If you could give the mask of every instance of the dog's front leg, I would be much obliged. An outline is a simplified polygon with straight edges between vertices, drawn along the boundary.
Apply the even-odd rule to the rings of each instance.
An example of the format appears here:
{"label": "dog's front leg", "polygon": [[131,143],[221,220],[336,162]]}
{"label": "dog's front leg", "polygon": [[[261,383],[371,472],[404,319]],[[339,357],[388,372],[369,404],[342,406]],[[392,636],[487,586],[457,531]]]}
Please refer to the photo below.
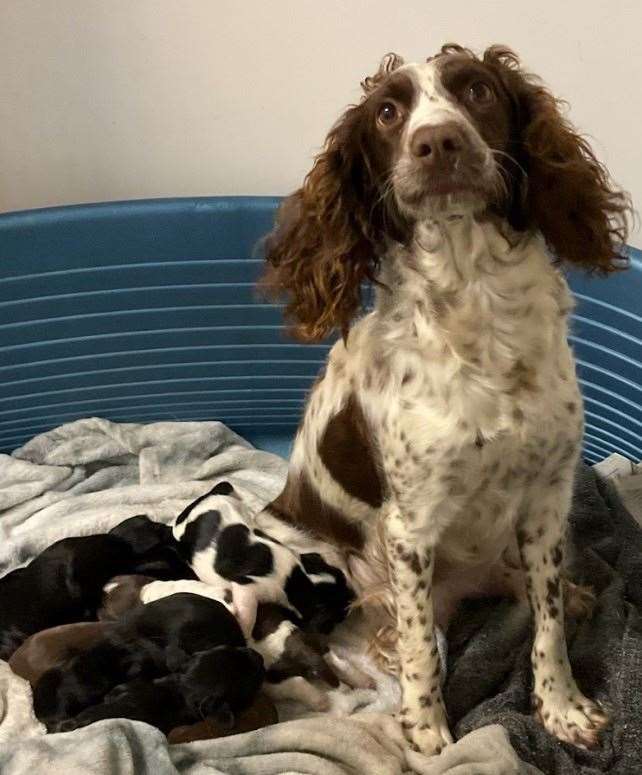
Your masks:
{"label": "dog's front leg", "polygon": [[561,576],[567,515],[570,509],[574,469],[570,465],[566,471],[553,474],[546,489],[538,487],[524,505],[517,535],[535,627],[532,657],[534,678],[533,701],[540,719],[547,730],[560,739],[587,748],[597,746],[600,731],[608,722],[607,716],[596,704],[584,696],[577,686],[570,668],[565,641],[563,591]]}
{"label": "dog's front leg", "polygon": [[386,517],[386,540],[391,579],[396,602],[398,634],[397,644],[401,674],[402,700],[401,721],[407,736],[416,748],[426,754],[439,753],[444,745],[452,742],[442,697],[440,681],[440,662],[434,625],[432,594],[432,577],[434,561],[434,545],[420,532],[409,528],[397,504],[392,503]]}

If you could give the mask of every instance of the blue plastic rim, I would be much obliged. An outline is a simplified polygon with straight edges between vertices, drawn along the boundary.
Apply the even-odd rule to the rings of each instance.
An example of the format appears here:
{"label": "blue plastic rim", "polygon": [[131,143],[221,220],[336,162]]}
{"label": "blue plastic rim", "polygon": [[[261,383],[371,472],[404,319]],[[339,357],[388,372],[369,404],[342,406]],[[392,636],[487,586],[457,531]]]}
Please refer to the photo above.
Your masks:
{"label": "blue plastic rim", "polygon": [[[218,419],[261,446],[286,452],[302,411],[306,392],[325,359],[328,345],[300,345],[283,334],[280,308],[258,297],[254,286],[263,263],[256,247],[272,226],[278,197],[219,197],[135,201],[37,210],[0,215],[0,450],[10,451],[37,434],[81,417],[100,416],[123,422]],[[602,280],[571,273],[570,280],[578,300],[572,333],[586,405],[585,458],[592,463],[615,451],[635,460],[642,458],[642,315],[642,253],[632,250],[632,270]]]}

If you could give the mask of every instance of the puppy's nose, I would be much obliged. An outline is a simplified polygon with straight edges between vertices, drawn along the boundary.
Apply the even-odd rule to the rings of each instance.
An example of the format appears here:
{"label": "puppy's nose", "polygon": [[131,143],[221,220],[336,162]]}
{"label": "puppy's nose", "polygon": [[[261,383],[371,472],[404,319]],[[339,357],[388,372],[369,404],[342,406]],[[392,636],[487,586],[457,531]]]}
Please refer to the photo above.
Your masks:
{"label": "puppy's nose", "polygon": [[410,148],[412,155],[424,165],[430,167],[435,167],[443,165],[454,165],[455,161],[462,155],[466,144],[465,136],[461,128],[454,122],[450,122],[439,125],[423,126],[418,128],[411,137]]}

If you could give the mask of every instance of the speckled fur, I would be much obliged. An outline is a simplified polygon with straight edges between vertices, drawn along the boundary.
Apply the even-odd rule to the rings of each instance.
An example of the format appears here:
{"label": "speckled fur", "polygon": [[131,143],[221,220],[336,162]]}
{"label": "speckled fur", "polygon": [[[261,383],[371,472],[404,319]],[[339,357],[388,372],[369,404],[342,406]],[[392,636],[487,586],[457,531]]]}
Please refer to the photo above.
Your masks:
{"label": "speckled fur", "polygon": [[[484,584],[492,593],[503,583],[530,601],[534,619],[533,702],[544,726],[558,738],[583,746],[593,746],[608,719],[595,703],[582,696],[571,674],[565,642],[562,570],[566,523],[583,430],[583,412],[572,353],[567,342],[567,317],[574,305],[563,275],[552,263],[542,236],[535,230],[514,232],[506,220],[489,215],[484,196],[473,193],[424,199],[415,211],[406,210],[411,239],[390,241],[380,257],[374,311],[357,321],[332,348],[325,372],[314,387],[293,450],[287,482],[306,481],[330,509],[364,528],[365,547],[350,557],[351,577],[365,599],[382,598],[396,613],[398,663],[403,693],[402,724],[411,742],[425,753],[435,753],[452,741],[441,692],[434,625],[450,611],[443,588],[459,584],[462,597]],[[387,58],[378,76],[364,85],[368,94],[393,71],[409,73],[416,93],[393,159],[391,190],[402,210],[412,193],[410,138],[416,127],[449,123],[462,127],[480,165],[479,172],[491,191],[496,159],[464,112],[440,86],[438,61],[404,66],[398,58]],[[348,492],[324,464],[321,452],[327,425],[350,401],[358,403],[367,424],[385,495],[381,508],[372,506]],[[323,163],[334,161],[332,143]]]}

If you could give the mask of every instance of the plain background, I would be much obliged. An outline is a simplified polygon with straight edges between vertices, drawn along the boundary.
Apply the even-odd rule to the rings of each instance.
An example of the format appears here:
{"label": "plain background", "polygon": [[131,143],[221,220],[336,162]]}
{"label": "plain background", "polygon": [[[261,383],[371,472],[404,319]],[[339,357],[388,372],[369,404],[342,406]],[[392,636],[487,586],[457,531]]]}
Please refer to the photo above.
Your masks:
{"label": "plain background", "polygon": [[[641,0],[468,0],[345,1],[327,0],[0,0],[0,211],[64,204],[147,197],[222,194],[285,194],[299,184],[328,129],[346,105],[360,98],[359,81],[375,69],[381,56],[392,49],[409,59],[423,59],[451,39],[479,50],[493,42],[507,43],[519,52],[528,68],[542,76],[556,94],[569,100],[572,120],[590,137],[596,151],[638,206],[642,199],[642,157],[639,138],[642,125],[642,56],[639,43],[642,20]],[[642,245],[639,232],[631,242]]]}

